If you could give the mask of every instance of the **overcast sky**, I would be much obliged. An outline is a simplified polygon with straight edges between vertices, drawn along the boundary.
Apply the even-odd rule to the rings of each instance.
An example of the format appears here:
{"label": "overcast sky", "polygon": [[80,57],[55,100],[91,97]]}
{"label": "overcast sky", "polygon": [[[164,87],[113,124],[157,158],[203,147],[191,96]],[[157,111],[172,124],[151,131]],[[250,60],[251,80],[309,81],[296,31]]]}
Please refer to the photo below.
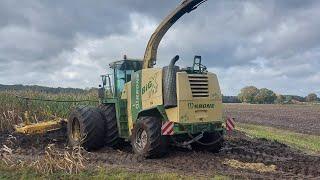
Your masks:
{"label": "overcast sky", "polygon": [[[171,28],[160,44],[158,56],[158,67],[168,64],[171,58],[178,53],[181,57],[180,66],[192,66],[193,55],[202,55],[204,64],[213,72],[218,75],[223,94],[230,95],[236,95],[243,86],[250,85],[269,88],[277,93],[305,95],[311,92],[316,92],[320,95],[320,0],[276,0],[255,1],[237,0],[209,0],[195,11],[185,16]],[[30,0],[26,1],[16,0],[0,0],[0,84],[33,84],[57,87],[97,87],[100,82],[99,75],[106,73],[108,65],[111,61],[119,59],[126,53],[128,57],[137,58],[142,58],[149,38],[159,22],[181,1],[177,0],[103,0],[70,0],[66,1],[58,0]]]}

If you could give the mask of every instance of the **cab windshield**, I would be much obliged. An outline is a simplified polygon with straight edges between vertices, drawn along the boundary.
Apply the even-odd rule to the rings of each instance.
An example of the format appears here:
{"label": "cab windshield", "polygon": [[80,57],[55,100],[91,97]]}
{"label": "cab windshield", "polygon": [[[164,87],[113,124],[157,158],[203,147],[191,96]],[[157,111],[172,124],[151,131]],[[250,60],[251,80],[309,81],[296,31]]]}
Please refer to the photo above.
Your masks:
{"label": "cab windshield", "polygon": [[113,63],[109,66],[114,69],[114,81],[115,97],[119,97],[124,88],[125,83],[131,81],[131,77],[133,73],[134,72],[142,69],[142,61],[124,60]]}

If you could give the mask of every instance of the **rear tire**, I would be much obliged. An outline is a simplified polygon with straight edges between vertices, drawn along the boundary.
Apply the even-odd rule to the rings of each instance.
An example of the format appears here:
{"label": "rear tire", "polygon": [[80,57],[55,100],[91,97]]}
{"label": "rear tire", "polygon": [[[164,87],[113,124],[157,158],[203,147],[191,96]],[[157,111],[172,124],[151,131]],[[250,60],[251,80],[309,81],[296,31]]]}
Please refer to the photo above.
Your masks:
{"label": "rear tire", "polygon": [[210,133],[204,133],[204,137],[197,141],[199,142],[195,142],[192,144],[192,148],[195,150],[197,150],[204,151],[202,150],[208,151],[214,153],[218,153],[222,148],[224,143],[223,132],[214,132]]}
{"label": "rear tire", "polygon": [[75,108],[71,113],[67,125],[67,129],[68,139],[69,145],[73,147],[77,146],[81,146],[85,149],[89,151],[98,149],[104,146],[104,134],[105,130],[104,125],[104,120],[100,110],[97,108],[84,106],[80,106]]}
{"label": "rear tire", "polygon": [[114,104],[103,104],[99,105],[99,110],[100,108],[104,116],[105,122],[105,144],[108,146],[112,147],[116,147],[118,144],[120,139],[119,138],[118,126],[117,125],[116,110]]}
{"label": "rear tire", "polygon": [[132,147],[135,153],[146,158],[155,158],[164,156],[167,152],[167,148],[168,144],[167,139],[166,137],[161,135],[161,121],[162,120],[157,117],[150,116],[146,116],[144,117],[140,117],[134,128],[132,133],[131,140]]}

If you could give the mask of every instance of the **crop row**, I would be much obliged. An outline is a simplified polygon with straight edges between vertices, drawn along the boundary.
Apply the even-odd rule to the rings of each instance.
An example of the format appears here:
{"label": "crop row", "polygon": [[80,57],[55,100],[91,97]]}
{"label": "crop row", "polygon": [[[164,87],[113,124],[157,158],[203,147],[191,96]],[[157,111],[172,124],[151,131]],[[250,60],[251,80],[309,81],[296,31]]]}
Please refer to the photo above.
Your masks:
{"label": "crop row", "polygon": [[[96,93],[92,92],[73,94],[64,93],[56,94],[44,93],[40,92],[28,91],[2,91],[0,94],[0,132],[7,131],[12,131],[13,125],[21,123],[26,120],[33,122],[37,122],[51,119],[56,117],[67,118],[70,111],[74,106],[81,105],[95,105],[97,102],[55,102],[58,101],[78,101],[87,100],[96,101],[97,99]],[[26,97],[32,99],[41,99],[39,100],[28,100],[21,98],[16,97]],[[41,101],[43,100],[55,100],[53,101]]]}

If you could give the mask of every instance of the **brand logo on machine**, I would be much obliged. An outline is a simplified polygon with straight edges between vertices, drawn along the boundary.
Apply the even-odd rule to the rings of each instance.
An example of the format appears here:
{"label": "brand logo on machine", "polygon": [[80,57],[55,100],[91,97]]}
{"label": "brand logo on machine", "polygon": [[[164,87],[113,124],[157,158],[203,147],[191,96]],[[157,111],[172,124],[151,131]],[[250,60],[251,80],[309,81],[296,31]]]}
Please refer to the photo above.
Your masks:
{"label": "brand logo on machine", "polygon": [[191,102],[192,103],[188,103],[188,108],[191,109],[214,109],[215,105],[216,104],[195,104]]}
{"label": "brand logo on machine", "polygon": [[152,89],[154,89],[154,83],[151,81],[150,81],[143,87],[142,88],[142,94],[144,94],[148,91]]}
{"label": "brand logo on machine", "polygon": [[156,73],[147,84],[143,86],[141,91],[142,95],[148,92],[149,92],[149,98],[152,94],[156,94],[158,89],[157,90],[158,86],[156,79],[158,73]]}
{"label": "brand logo on machine", "polygon": [[140,89],[140,77],[139,73],[137,73],[136,78],[136,83],[135,81],[136,85],[136,91],[135,98],[136,96],[135,101],[135,105],[136,109],[140,109],[140,95],[138,89]]}

